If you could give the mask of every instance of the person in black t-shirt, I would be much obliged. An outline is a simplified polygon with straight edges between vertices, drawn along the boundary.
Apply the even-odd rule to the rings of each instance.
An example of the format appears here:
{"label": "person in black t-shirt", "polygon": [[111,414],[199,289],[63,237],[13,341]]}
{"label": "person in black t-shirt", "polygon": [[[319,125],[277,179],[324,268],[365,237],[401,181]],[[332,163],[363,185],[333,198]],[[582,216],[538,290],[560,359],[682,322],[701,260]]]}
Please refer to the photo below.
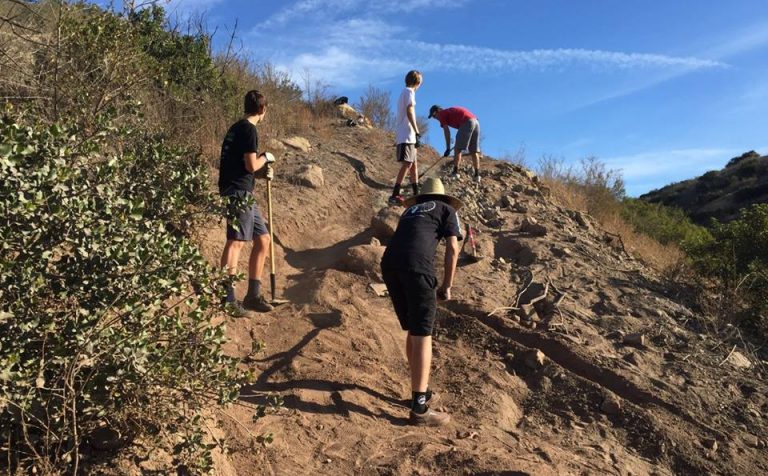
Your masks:
{"label": "person in black t-shirt", "polygon": [[[405,203],[409,208],[401,215],[397,228],[384,253],[381,263],[382,275],[402,329],[407,331],[406,350],[411,377],[412,395],[410,418],[412,424],[434,426],[446,424],[451,419],[448,414],[430,409],[428,404],[434,397],[428,386],[432,353],[432,330],[436,312],[436,299],[449,300],[459,252],[458,241],[463,239],[457,211],[462,205],[460,200],[445,194],[441,179],[430,178],[425,181],[420,195],[408,199]],[[438,242],[444,238],[446,246],[443,284],[438,289],[438,281],[435,275],[434,258]]]}
{"label": "person in black t-shirt", "polygon": [[236,274],[238,259],[245,242],[252,241],[253,247],[250,255],[248,289],[242,305],[237,302],[232,282],[227,285],[225,301],[231,313],[237,317],[247,316],[248,311],[268,312],[272,307],[261,294],[261,278],[270,244],[270,236],[266,225],[253,199],[252,192],[254,188],[255,173],[274,161],[274,156],[268,152],[258,154],[258,136],[256,125],[264,119],[267,107],[266,98],[257,91],[253,90],[245,94],[244,105],[245,117],[230,127],[222,143],[220,161],[220,171],[218,183],[220,195],[227,198],[227,239],[221,258],[221,267],[226,269],[231,276]]}

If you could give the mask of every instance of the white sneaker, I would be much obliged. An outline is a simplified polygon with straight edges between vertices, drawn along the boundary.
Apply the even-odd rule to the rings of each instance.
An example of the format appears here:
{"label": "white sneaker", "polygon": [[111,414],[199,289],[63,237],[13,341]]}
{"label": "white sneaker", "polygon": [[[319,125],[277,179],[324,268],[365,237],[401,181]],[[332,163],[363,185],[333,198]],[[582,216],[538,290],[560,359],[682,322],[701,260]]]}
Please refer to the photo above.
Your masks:
{"label": "white sneaker", "polygon": [[456,171],[452,173],[450,177],[457,180],[460,179],[460,172],[458,171]]}

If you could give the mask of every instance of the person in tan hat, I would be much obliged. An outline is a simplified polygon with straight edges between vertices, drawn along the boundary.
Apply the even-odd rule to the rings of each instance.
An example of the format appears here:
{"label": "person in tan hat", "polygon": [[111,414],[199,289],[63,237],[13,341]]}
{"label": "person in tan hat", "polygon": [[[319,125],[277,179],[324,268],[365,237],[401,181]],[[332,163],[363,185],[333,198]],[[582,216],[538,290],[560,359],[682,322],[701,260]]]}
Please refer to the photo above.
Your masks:
{"label": "person in tan hat", "polygon": [[[449,414],[429,409],[429,402],[435,397],[429,387],[429,381],[432,353],[432,331],[436,313],[437,299],[449,300],[459,252],[458,241],[463,239],[457,211],[463,205],[460,200],[447,194],[440,179],[428,178],[423,185],[420,194],[405,201],[407,208],[400,218],[397,228],[384,253],[381,263],[382,275],[398,319],[403,330],[407,331],[406,351],[411,377],[412,397],[409,421],[413,424],[435,426],[446,424],[450,419]],[[435,275],[434,258],[438,242],[444,238],[446,246],[443,283],[439,286]]]}

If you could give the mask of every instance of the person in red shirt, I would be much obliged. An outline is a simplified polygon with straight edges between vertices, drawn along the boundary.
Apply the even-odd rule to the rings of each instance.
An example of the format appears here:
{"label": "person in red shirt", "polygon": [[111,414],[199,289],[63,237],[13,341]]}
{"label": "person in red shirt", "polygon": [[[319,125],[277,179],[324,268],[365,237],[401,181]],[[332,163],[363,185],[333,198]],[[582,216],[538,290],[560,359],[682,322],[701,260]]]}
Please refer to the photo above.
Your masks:
{"label": "person in red shirt", "polygon": [[437,105],[432,105],[428,117],[437,119],[444,131],[446,146],[446,150],[443,156],[447,158],[450,154],[451,135],[449,127],[457,129],[456,139],[454,147],[454,167],[451,176],[458,178],[463,151],[472,154],[474,170],[474,180],[480,183],[479,164],[480,157],[479,142],[480,126],[476,116],[465,108],[456,106],[444,109]]}

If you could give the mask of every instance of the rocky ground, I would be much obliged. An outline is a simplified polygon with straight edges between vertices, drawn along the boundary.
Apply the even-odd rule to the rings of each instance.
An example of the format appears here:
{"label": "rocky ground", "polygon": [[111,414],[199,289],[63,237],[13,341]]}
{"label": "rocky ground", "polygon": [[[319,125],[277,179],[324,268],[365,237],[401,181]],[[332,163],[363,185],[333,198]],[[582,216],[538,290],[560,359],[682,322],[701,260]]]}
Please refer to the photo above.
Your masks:
{"label": "rocky ground", "polygon": [[[296,474],[489,474],[522,475],[767,474],[768,411],[765,363],[741,348],[700,332],[698,316],[678,302],[669,285],[584,214],[560,208],[532,173],[509,163],[485,159],[483,181],[479,186],[465,179],[446,181],[449,191],[466,201],[460,218],[475,228],[478,260],[466,244],[460,261],[453,300],[439,307],[432,386],[440,396],[435,405],[453,413],[453,422],[444,428],[417,428],[406,425],[409,388],[403,344],[405,340],[387,297],[377,295],[378,259],[402,209],[385,207],[396,170],[392,138],[379,130],[333,121],[331,134],[270,143],[279,160],[274,186],[279,293],[291,303],[253,319],[228,319],[229,351],[258,375],[242,393],[240,404],[211,414],[230,452],[217,457],[217,472],[229,475]],[[206,256],[217,264],[224,240],[223,225],[213,220],[197,237]],[[433,150],[420,149],[422,170],[439,160]],[[260,418],[254,418],[258,404],[283,403]],[[430,175],[445,176],[449,168],[446,162],[430,170]],[[265,198],[259,193],[256,200],[265,208]]]}

